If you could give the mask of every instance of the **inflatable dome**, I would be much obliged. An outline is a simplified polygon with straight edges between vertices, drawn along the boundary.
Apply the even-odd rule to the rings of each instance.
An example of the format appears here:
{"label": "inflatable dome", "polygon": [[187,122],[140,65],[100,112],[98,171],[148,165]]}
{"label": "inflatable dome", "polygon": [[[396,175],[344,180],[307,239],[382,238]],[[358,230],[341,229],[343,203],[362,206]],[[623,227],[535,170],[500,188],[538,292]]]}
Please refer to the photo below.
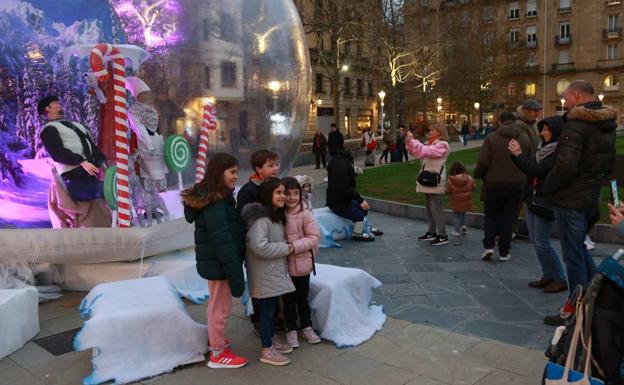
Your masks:
{"label": "inflatable dome", "polygon": [[[227,152],[237,156],[242,170],[239,182],[245,183],[250,174],[249,157],[254,150],[265,148],[277,152],[280,157],[280,173],[285,174],[292,165],[304,135],[310,99],[310,68],[305,36],[296,8],[291,0],[55,0],[7,0],[0,2],[0,29],[3,34],[0,44],[0,207],[0,228],[51,227],[48,203],[55,164],[50,159],[40,135],[45,122],[37,111],[37,103],[46,95],[58,95],[65,119],[80,123],[90,131],[110,166],[115,164],[114,130],[115,110],[109,103],[124,103],[130,109],[145,86],[149,91],[149,102],[158,114],[152,121],[152,129],[165,138],[178,134],[188,140],[192,153],[190,166],[180,173],[185,186],[191,185],[195,177],[195,165],[206,104],[214,105],[214,122],[207,136],[207,158],[217,152]],[[93,50],[101,43],[111,44],[125,60],[119,76],[139,79],[143,82],[128,82],[127,99],[120,98],[112,81],[103,87],[97,70],[118,72],[104,52],[100,69],[94,65]],[[168,194],[178,196],[178,173],[171,170],[166,174]]]}

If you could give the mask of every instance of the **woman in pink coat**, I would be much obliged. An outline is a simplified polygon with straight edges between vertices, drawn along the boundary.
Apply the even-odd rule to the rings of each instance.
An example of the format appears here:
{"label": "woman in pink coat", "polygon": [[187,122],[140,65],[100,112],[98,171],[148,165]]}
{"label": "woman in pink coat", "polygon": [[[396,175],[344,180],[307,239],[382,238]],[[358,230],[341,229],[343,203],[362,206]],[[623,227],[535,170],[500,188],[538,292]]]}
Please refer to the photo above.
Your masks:
{"label": "woman in pink coat", "polygon": [[[430,128],[430,135],[428,144],[424,144],[414,138],[410,131],[406,134],[407,149],[410,154],[421,160],[421,167],[417,183],[417,192],[421,192],[425,194],[425,200],[426,215],[428,226],[428,231],[422,236],[418,238],[421,241],[427,241],[436,246],[443,245],[448,243],[448,238],[445,227],[446,223],[446,216],[442,204],[442,196],[446,191],[446,169],[445,164],[450,153],[450,149],[448,141],[448,135],[445,125],[438,123],[434,123]],[[426,174],[429,178],[421,178]],[[424,179],[428,179],[431,183],[427,183]]]}
{"label": "woman in pink coat", "polygon": [[313,345],[322,341],[312,328],[311,319],[311,311],[308,297],[309,293],[310,273],[314,271],[314,257],[318,252],[320,240],[320,231],[312,212],[303,205],[301,186],[295,178],[287,177],[281,180],[286,189],[286,239],[293,247],[294,252],[287,257],[288,271],[296,290],[283,296],[285,322],[287,331],[286,338],[289,345],[294,348],[299,348],[298,335],[298,330],[301,330],[304,338]]}

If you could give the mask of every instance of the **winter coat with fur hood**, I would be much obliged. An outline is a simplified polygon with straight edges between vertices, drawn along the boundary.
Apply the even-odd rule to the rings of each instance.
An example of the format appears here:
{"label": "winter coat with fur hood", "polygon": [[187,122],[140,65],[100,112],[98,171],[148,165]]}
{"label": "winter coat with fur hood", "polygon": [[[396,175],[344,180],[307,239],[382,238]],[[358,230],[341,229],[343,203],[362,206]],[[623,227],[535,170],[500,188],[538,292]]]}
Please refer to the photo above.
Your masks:
{"label": "winter coat with fur hood", "polygon": [[596,101],[587,103],[574,107],[564,116],[565,127],[560,135],[555,156],[555,164],[545,180],[542,191],[557,206],[584,211],[593,210],[596,206],[599,198],[601,187],[605,181],[613,172],[615,165],[615,148],[617,111],[613,108]]}
{"label": "winter coat with fur hood", "polygon": [[245,206],[243,210],[243,217],[249,227],[246,238],[247,251],[246,256],[246,264],[248,284],[251,297],[260,299],[274,297],[293,292],[295,288],[288,274],[287,259],[289,248],[285,236],[285,228],[281,222],[273,222],[269,216],[269,210],[260,203],[252,203]]}
{"label": "winter coat with fur hood", "polygon": [[314,270],[314,256],[318,254],[320,239],[320,230],[312,212],[304,208],[297,207],[287,211],[286,220],[286,234],[287,240],[294,246],[294,255],[289,255],[287,259],[288,263],[288,271],[291,276],[297,277],[309,275]]}
{"label": "winter coat with fur hood", "polygon": [[190,223],[195,223],[195,230],[194,235],[195,239],[196,267],[199,275],[208,280],[220,280],[227,279],[233,296],[238,297],[242,296],[244,289],[243,263],[245,256],[245,226],[243,220],[234,207],[234,201],[232,197],[226,200],[220,200],[209,204],[205,195],[183,196],[185,218]]}
{"label": "winter coat with fur hood", "polygon": [[464,173],[452,176],[449,176],[446,187],[447,191],[450,195],[450,203],[451,209],[455,212],[467,212],[472,210],[472,193],[475,188],[475,184],[471,176],[465,173]]}

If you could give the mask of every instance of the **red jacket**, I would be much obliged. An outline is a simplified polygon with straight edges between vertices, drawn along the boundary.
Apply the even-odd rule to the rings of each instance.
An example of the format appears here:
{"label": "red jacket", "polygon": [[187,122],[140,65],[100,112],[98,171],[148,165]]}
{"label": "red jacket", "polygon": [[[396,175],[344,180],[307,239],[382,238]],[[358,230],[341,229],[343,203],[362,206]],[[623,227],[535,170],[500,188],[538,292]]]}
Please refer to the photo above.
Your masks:
{"label": "red jacket", "polygon": [[472,192],[475,188],[475,184],[471,176],[465,173],[464,173],[448,177],[446,186],[448,195],[450,193],[450,201],[451,209],[455,212],[467,212],[472,210]]}

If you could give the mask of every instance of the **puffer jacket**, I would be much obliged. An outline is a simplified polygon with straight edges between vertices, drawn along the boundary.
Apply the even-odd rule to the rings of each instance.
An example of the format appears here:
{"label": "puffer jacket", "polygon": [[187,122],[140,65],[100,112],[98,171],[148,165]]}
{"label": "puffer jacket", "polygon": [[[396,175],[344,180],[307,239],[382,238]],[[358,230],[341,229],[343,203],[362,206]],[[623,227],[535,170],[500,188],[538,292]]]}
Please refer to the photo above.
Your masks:
{"label": "puffer jacket", "polygon": [[267,298],[279,296],[296,290],[289,276],[287,267],[288,245],[286,241],[284,225],[280,222],[273,222],[269,217],[269,210],[260,203],[252,203],[245,206],[243,210],[243,217],[249,227],[246,238],[246,265],[249,290],[251,298]]}
{"label": "puffer jacket", "polygon": [[231,292],[234,297],[242,296],[244,289],[243,263],[245,256],[245,225],[241,217],[234,207],[234,199],[222,200],[208,204],[205,195],[183,197],[185,219],[190,223],[195,223],[195,230],[194,235],[195,239],[196,267],[199,275],[208,280],[228,280]]}
{"label": "puffer jacket", "polygon": [[455,212],[467,212],[472,210],[472,193],[475,188],[475,184],[471,176],[465,173],[449,176],[446,186],[447,191],[450,195],[450,203],[451,209]]}
{"label": "puffer jacket", "polygon": [[289,275],[296,277],[309,275],[314,269],[314,256],[318,254],[320,239],[320,230],[312,212],[304,208],[297,207],[288,210],[286,224],[286,239],[294,246],[294,255],[289,255],[287,259]]}
{"label": "puffer jacket", "polygon": [[601,186],[614,170],[615,164],[615,149],[617,112],[613,107],[605,106],[598,102],[590,102],[573,108],[564,116],[565,126],[558,142],[554,166],[546,178],[542,190],[556,206],[584,211],[594,210],[599,198]]}
{"label": "puffer jacket", "polygon": [[326,204],[332,211],[343,212],[348,211],[351,207],[353,200],[362,203],[363,199],[356,189],[356,186],[353,158],[351,154],[344,150],[339,150],[334,155],[331,161],[327,166],[327,175],[328,181],[326,191]]}
{"label": "puffer jacket", "polygon": [[428,194],[445,194],[446,190],[446,161],[450,153],[450,147],[447,141],[437,140],[430,145],[426,145],[415,139],[407,143],[407,149],[409,154],[416,157],[421,160],[421,166],[420,171],[424,170],[440,174],[440,183],[434,187],[424,186],[417,182],[416,192]]}

